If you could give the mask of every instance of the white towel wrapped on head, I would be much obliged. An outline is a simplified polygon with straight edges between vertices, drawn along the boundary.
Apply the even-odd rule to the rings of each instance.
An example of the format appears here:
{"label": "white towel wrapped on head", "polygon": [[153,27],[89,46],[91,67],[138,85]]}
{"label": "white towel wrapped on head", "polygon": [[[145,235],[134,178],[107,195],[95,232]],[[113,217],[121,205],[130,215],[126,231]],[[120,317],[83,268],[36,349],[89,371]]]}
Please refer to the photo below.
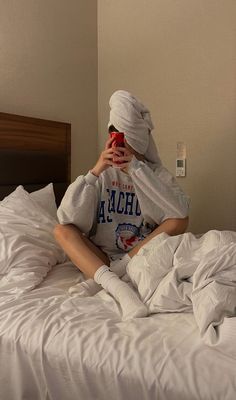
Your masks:
{"label": "white towel wrapped on head", "polygon": [[154,141],[151,132],[154,127],[151,118],[149,110],[135,97],[129,92],[122,90],[118,90],[112,94],[109,102],[110,108],[110,120],[108,126],[109,128],[112,124],[119,132],[124,132],[127,143],[137,152],[144,155],[147,160],[153,163],[161,164],[161,161],[158,155],[157,149]]}

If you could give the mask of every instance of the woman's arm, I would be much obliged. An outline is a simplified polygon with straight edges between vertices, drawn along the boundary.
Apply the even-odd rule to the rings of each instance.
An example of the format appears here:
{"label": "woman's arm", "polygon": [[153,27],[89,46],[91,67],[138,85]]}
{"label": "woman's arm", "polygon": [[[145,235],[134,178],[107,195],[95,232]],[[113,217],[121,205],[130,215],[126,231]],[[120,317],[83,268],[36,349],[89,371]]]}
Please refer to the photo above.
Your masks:
{"label": "woman's arm", "polygon": [[165,232],[166,233],[171,236],[182,234],[185,232],[188,226],[189,221],[189,217],[184,217],[186,218],[179,219],[175,218],[166,220],[162,223],[155,229],[156,233],[157,234]]}
{"label": "woman's arm", "polygon": [[184,219],[188,216],[189,202],[189,198],[184,193],[173,176],[170,173],[167,169],[162,166],[154,171],[145,163],[134,158],[130,163],[128,171],[132,179],[139,202],[142,214],[144,218],[147,222],[153,222],[161,226],[161,224],[167,220],[175,220]]}
{"label": "woman's arm", "polygon": [[90,171],[86,176],[79,176],[68,188],[65,194],[59,207],[57,212],[59,221],[63,225],[67,224],[71,224],[75,225],[79,228],[82,233],[88,234],[92,228],[93,225],[96,220],[97,209],[99,200],[99,193],[98,178],[94,176]]}
{"label": "woman's arm", "polygon": [[165,232],[166,233],[171,236],[182,234],[185,232],[188,226],[189,219],[187,216],[186,218],[180,219],[168,219],[166,220],[149,234],[145,239],[139,242],[138,243],[131,251],[130,249],[129,255],[131,258],[136,254],[138,253],[139,249],[157,235]]}
{"label": "woman's arm", "polygon": [[58,210],[58,218],[60,223],[64,225],[67,224],[72,224],[77,226],[82,233],[88,234],[97,222],[97,211],[100,198],[100,183],[99,178],[100,174],[108,168],[114,165],[113,161],[114,154],[121,154],[111,147],[112,142],[115,138],[109,138],[106,143],[105,148],[101,153],[95,165],[90,172],[89,172],[84,176],[79,176],[68,188],[63,198],[60,206]]}

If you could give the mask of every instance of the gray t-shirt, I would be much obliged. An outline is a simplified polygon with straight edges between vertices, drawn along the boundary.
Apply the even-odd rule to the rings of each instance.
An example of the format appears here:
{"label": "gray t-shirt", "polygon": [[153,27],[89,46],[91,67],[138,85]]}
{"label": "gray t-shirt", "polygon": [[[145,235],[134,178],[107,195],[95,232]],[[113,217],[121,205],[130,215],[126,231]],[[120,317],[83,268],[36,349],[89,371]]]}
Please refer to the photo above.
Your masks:
{"label": "gray t-shirt", "polygon": [[158,225],[168,218],[185,218],[188,214],[188,206],[189,200],[183,192],[172,175],[162,166],[157,168],[153,165],[140,161],[133,157],[127,174],[116,168],[109,167],[98,178],[90,172],[84,176],[79,176],[68,188],[58,210],[59,222],[63,224],[74,223],[96,245],[108,255],[113,255],[127,252],[146,236]]}

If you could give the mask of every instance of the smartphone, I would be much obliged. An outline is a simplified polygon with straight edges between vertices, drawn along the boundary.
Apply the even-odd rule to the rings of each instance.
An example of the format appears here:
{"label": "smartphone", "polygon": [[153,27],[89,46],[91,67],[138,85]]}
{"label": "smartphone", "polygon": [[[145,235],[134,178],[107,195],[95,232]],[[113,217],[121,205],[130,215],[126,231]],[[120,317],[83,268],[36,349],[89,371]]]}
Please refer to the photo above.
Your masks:
{"label": "smartphone", "polygon": [[122,132],[110,132],[110,136],[111,138],[115,138],[113,142],[112,143],[112,147],[124,147],[124,133]]}
{"label": "smartphone", "polygon": [[[114,147],[125,147],[124,138],[124,133],[122,132],[110,132],[110,137],[112,138],[116,138],[113,141],[111,146]],[[116,161],[116,164],[120,164],[123,162]]]}

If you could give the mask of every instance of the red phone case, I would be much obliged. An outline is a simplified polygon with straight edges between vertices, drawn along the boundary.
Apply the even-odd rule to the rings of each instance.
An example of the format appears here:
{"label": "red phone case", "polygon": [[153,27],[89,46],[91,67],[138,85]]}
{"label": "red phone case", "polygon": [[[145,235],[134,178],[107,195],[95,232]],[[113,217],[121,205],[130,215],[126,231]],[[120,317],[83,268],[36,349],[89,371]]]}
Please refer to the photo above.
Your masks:
{"label": "red phone case", "polygon": [[[110,132],[110,137],[113,138],[113,137],[115,138],[113,142],[112,143],[112,147],[125,147],[124,142],[124,133],[122,132]],[[123,162],[116,161],[116,164],[120,164]]]}
{"label": "red phone case", "polygon": [[112,147],[124,147],[124,133],[122,132],[111,132],[110,135],[111,139],[112,138],[114,137],[115,139],[112,143]]}

